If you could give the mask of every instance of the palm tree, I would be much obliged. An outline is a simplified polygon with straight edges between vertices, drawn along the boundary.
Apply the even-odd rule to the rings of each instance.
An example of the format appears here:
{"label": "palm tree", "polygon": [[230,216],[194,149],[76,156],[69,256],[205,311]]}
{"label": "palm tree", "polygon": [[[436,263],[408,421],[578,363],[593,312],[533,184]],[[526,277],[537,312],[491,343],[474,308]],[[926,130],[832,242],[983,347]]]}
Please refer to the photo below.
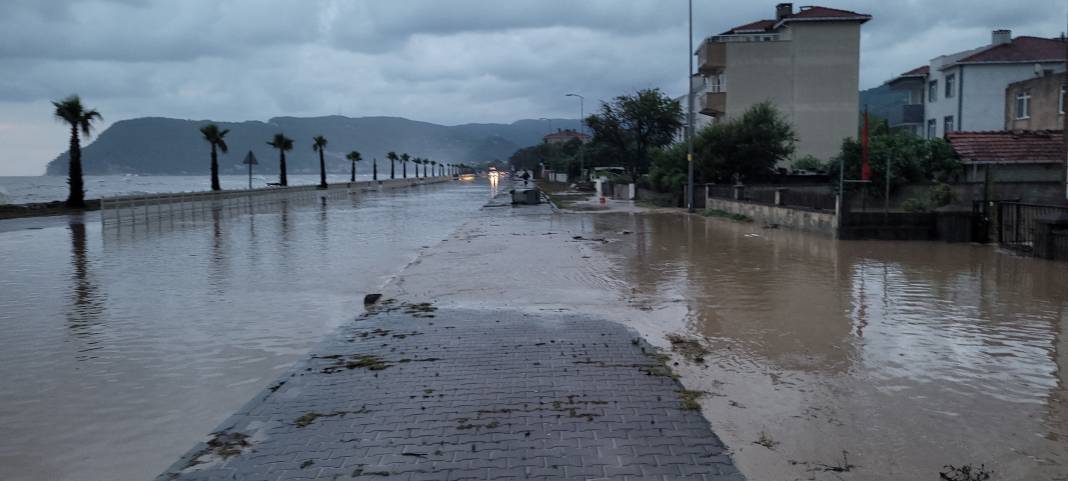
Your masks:
{"label": "palm tree", "polygon": [[386,157],[390,160],[390,179],[395,179],[395,163],[399,158],[394,151],[388,152]]}
{"label": "palm tree", "polygon": [[408,153],[405,153],[401,154],[400,159],[402,162],[402,178],[406,178],[406,166],[409,161],[411,158]]}
{"label": "palm tree", "polygon": [[279,150],[280,156],[280,167],[279,184],[282,186],[288,186],[285,152],[293,150],[293,139],[288,138],[282,133],[276,133],[271,142],[267,142],[267,144]]}
{"label": "palm tree", "polygon": [[414,170],[415,168],[415,172],[414,174],[415,178],[419,179],[419,168],[418,166],[422,163],[422,159],[417,157],[416,157],[412,159],[412,161],[415,165]]}
{"label": "palm tree", "polygon": [[426,178],[427,176],[427,168],[430,162],[429,159],[422,159],[421,163],[423,166],[423,177]]}
{"label": "palm tree", "polygon": [[437,176],[439,175],[438,162],[436,161],[430,161],[431,165],[433,166],[432,168],[432,172]]}
{"label": "palm tree", "polygon": [[81,208],[85,207],[84,196],[84,184],[82,170],[79,131],[87,137],[91,134],[92,122],[98,119],[102,120],[100,113],[94,109],[86,109],[81,103],[79,96],[71,95],[65,99],[52,102],[55,108],[54,115],[57,119],[67,123],[71,126],[68,175],[69,195],[65,205],[71,208]]}
{"label": "palm tree", "polygon": [[221,190],[218,171],[218,158],[217,151],[221,151],[224,154],[228,152],[228,147],[224,138],[229,133],[229,129],[220,130],[216,124],[212,123],[204,126],[199,131],[203,134],[205,140],[211,145],[211,164],[210,168],[211,176],[211,191],[217,191]]}
{"label": "palm tree", "polygon": [[362,160],[361,154],[357,151],[353,151],[346,155],[346,158],[351,161],[351,182],[356,182],[356,163]]}
{"label": "palm tree", "polygon": [[373,181],[377,181],[377,158],[373,158]]}
{"label": "palm tree", "polygon": [[325,160],[324,158],[325,148],[328,142],[326,138],[322,135],[318,135],[313,138],[313,151],[318,152],[320,164],[320,183],[319,187],[324,189],[328,187],[325,171]]}

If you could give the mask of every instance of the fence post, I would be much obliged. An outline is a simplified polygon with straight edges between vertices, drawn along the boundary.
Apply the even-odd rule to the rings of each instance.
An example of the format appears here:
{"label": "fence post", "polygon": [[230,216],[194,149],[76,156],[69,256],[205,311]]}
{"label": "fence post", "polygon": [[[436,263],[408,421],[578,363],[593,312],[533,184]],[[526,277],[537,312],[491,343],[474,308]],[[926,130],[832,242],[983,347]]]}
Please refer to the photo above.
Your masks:
{"label": "fence post", "polygon": [[774,205],[779,206],[784,205],[784,198],[783,200],[784,195],[783,195],[786,190],[785,188],[776,188],[774,198]]}
{"label": "fence post", "polygon": [[1014,237],[1013,241],[1019,244],[1020,240],[1020,234],[1021,212],[1021,207],[1019,203],[1015,203],[1014,229]]}
{"label": "fence post", "polygon": [[734,200],[740,201],[744,199],[744,189],[745,189],[744,185],[739,184],[734,186]]}

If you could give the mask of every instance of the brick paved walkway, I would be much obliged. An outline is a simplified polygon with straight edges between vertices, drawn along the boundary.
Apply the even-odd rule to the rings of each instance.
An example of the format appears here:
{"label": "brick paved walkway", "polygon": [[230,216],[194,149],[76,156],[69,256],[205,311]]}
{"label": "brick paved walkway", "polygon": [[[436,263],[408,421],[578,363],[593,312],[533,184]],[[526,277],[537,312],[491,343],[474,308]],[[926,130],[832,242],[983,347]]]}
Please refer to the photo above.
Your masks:
{"label": "brick paved walkway", "polygon": [[199,480],[384,479],[391,481],[489,479],[741,480],[725,449],[698,411],[685,409],[682,389],[652,350],[621,325],[605,321],[550,315],[534,317],[509,312],[443,311],[430,306],[383,301],[377,311],[346,326],[290,374],[245,406],[204,442],[157,479]]}

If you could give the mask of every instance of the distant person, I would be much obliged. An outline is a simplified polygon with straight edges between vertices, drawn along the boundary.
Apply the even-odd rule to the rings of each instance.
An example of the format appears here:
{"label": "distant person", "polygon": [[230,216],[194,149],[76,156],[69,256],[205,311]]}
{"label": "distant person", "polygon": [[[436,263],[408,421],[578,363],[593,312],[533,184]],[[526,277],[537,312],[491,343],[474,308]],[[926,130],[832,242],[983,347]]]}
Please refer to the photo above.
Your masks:
{"label": "distant person", "polygon": [[524,186],[527,186],[530,175],[528,171],[523,171],[523,173],[521,176],[524,182]]}

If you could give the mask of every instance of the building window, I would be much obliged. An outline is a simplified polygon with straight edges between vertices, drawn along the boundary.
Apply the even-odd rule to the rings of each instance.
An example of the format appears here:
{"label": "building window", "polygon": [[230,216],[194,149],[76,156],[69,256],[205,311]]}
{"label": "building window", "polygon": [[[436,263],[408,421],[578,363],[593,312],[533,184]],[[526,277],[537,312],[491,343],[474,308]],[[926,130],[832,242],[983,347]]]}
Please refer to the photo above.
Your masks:
{"label": "building window", "polygon": [[1016,94],[1016,119],[1020,120],[1023,119],[1028,119],[1030,116],[1030,102],[1031,98],[1030,91],[1024,91]]}
{"label": "building window", "polygon": [[1065,111],[1065,101],[1066,89],[1068,89],[1068,85],[1062,84],[1060,88],[1059,99],[1058,103],[1059,107],[1059,113],[1064,115]]}
{"label": "building window", "polygon": [[955,88],[955,74],[950,74],[945,77],[945,86],[944,98],[951,98],[954,96]]}
{"label": "building window", "polygon": [[928,102],[935,102],[937,99],[938,84],[937,80],[929,81],[928,98]]}
{"label": "building window", "polygon": [[932,139],[937,138],[937,123],[935,119],[929,119],[927,125],[927,138]]}
{"label": "building window", "polygon": [[954,116],[947,116],[943,118],[944,122],[944,126],[943,130],[944,134],[947,134],[954,131]]}
{"label": "building window", "polygon": [[712,76],[708,78],[709,84],[709,90],[714,93],[725,92],[725,78],[722,74],[718,74]]}

